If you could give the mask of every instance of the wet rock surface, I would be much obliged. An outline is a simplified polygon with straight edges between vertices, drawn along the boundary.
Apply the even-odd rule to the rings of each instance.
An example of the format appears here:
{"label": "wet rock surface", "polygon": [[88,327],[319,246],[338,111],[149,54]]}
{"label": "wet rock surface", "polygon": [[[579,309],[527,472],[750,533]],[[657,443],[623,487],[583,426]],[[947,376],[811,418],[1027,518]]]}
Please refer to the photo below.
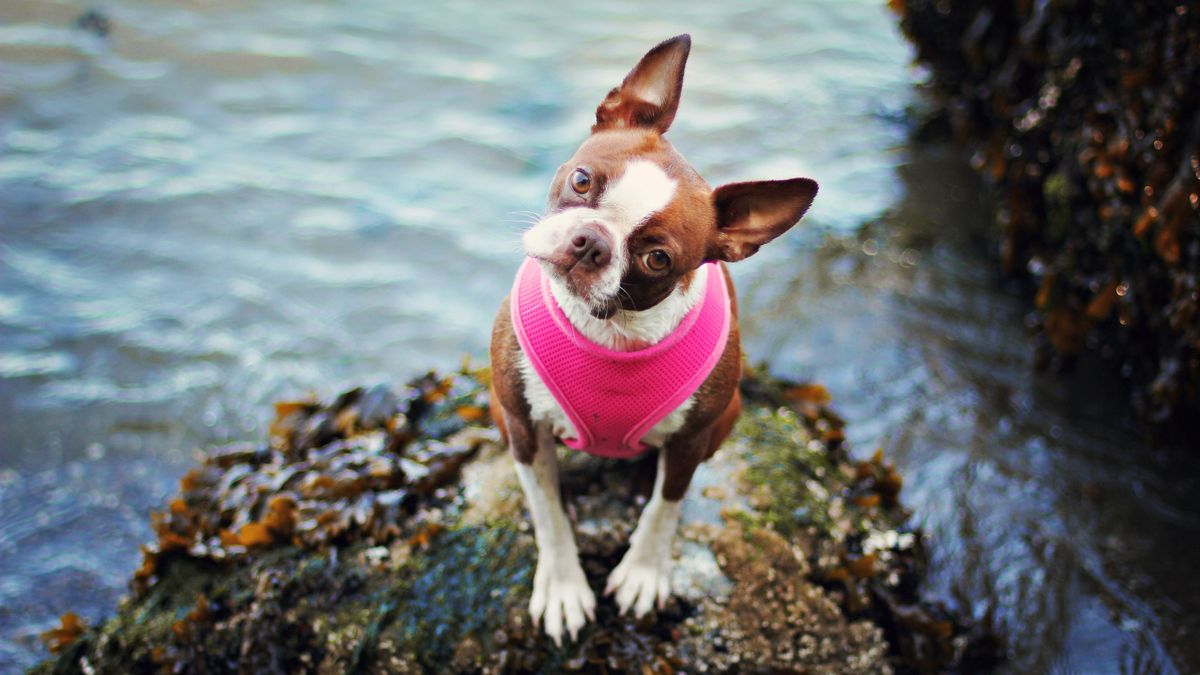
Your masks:
{"label": "wet rock surface", "polygon": [[1003,231],[1002,262],[1005,272],[1028,280],[1037,306],[1038,359],[1042,366],[1067,366],[1083,350],[1097,353],[1134,384],[1133,405],[1157,429],[1197,438],[1200,391],[1200,122],[1200,9],[1193,2],[1019,2],[1007,3],[898,0],[890,4],[901,16],[903,30],[917,47],[917,60],[930,69],[932,94],[953,137],[971,153],[973,165],[1000,189],[999,220]]}
{"label": "wet rock surface", "polygon": [[[715,458],[700,468],[685,507],[672,582],[674,597],[665,608],[639,620],[617,615],[614,602],[601,599],[594,624],[559,649],[531,623],[526,610],[536,552],[509,457],[486,422],[486,389],[478,374],[463,372],[445,378],[431,373],[395,393],[383,387],[347,392],[328,405],[308,401],[277,404],[270,442],[260,446],[232,446],[209,453],[180,481],[180,495],[153,517],[158,540],[149,545],[116,617],[90,628],[71,615],[43,638],[55,655],[34,672],[640,672],[935,672],[977,665],[991,658],[985,642],[946,610],[921,598],[922,535],[904,530],[900,475],[879,453],[869,461],[853,463],[843,447],[842,421],[829,410],[826,390],[751,375],[743,386],[749,405],[734,435]],[[567,452],[561,479],[585,571],[596,592],[622,555],[655,476],[653,456],[619,463]]]}

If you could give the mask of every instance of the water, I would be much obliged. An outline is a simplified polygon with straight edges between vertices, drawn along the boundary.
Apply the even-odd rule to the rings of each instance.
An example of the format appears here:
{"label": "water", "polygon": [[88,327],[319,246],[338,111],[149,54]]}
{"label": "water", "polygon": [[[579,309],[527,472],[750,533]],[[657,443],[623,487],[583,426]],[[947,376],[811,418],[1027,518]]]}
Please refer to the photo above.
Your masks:
{"label": "water", "polygon": [[0,671],[38,659],[36,635],[67,609],[95,619],[111,612],[149,534],[146,511],[161,504],[196,446],[263,435],[271,400],[368,382],[401,380],[427,367],[453,368],[466,353],[482,357],[492,316],[517,264],[525,211],[541,209],[549,176],[584,137],[595,105],[650,45],[685,30],[695,39],[682,106],[669,138],[711,182],[809,174],[823,186],[804,228],[737,267],[749,354],[831,386],[859,453],[882,445],[899,461],[908,481],[904,497],[934,537],[933,590],[1010,633],[1013,672],[1162,669],[1198,667],[1194,610],[1200,521],[1194,470],[1175,455],[1143,452],[1120,407],[1085,406],[1082,394],[1107,383],[1031,376],[1021,303],[999,292],[977,237],[987,226],[977,187],[962,164],[906,143],[905,109],[917,102],[909,51],[880,2],[714,4],[616,2],[506,8],[447,2],[408,7],[380,0],[339,7],[312,1],[209,2],[112,0],[96,6],[111,22],[106,38],[75,24],[87,5],[43,0],[7,0],[0,8]]}

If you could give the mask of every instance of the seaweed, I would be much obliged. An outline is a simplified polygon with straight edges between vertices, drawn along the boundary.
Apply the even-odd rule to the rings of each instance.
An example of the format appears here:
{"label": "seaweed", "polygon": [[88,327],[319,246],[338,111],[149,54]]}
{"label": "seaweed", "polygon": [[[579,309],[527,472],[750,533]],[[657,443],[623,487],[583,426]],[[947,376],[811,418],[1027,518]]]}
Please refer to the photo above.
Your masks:
{"label": "seaweed", "polygon": [[1040,368],[1061,370],[1074,366],[1083,352],[1096,354],[1131,384],[1131,405],[1157,438],[1200,438],[1200,271],[1200,100],[1200,9],[1186,1],[1112,3],[1095,0],[995,3],[978,1],[898,0],[890,3],[930,75],[929,91],[938,117],[997,191],[1001,270],[1025,282],[1034,301],[1037,330],[1035,360]]}

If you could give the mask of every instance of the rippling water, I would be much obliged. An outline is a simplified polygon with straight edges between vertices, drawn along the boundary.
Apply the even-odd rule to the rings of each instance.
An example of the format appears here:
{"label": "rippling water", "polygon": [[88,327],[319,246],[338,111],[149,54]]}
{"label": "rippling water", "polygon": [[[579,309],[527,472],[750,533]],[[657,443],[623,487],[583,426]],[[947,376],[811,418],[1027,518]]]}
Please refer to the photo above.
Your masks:
{"label": "rippling water", "polygon": [[[518,234],[544,200],[547,180],[585,134],[595,105],[651,44],[685,30],[695,38],[682,107],[669,137],[711,182],[810,174],[823,186],[804,229],[738,267],[751,356],[770,359],[781,372],[824,380],[836,395],[861,453],[881,443],[901,462],[909,482],[905,497],[934,536],[933,586],[948,599],[1011,633],[1012,670],[1171,669],[1169,654],[1200,664],[1184,630],[1196,596],[1198,508],[1172,462],[1143,452],[1118,413],[1080,408],[1079,383],[1030,377],[1020,303],[996,292],[986,259],[966,234],[986,228],[977,188],[959,164],[906,148],[905,108],[915,101],[909,51],[881,3],[839,1],[723,4],[614,2],[508,8],[460,3],[215,2],[110,0],[96,7],[109,22],[105,37],[72,1],[6,0],[0,7],[0,671],[37,659],[36,633],[69,608],[94,619],[111,612],[149,532],[145,512],[163,502],[195,446],[262,435],[271,399],[374,381],[394,381],[486,351],[487,329],[519,259]],[[860,234],[857,226],[886,212],[881,224]]]}

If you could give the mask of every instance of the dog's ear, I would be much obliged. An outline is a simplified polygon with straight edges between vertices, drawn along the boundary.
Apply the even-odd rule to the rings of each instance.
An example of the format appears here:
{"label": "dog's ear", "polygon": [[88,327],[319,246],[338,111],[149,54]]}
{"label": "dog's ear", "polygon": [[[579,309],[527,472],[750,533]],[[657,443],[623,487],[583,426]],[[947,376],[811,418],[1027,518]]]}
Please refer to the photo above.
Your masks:
{"label": "dog's ear", "polygon": [[736,262],[753,255],[759,248],[787,231],[801,218],[811,205],[818,191],[817,182],[806,178],[794,178],[789,180],[745,182],[726,184],[716,189],[712,196],[717,218],[717,230],[708,253],[708,259]]}
{"label": "dog's ear", "polygon": [[689,34],[682,34],[661,43],[649,51],[629,73],[620,86],[611,91],[597,109],[593,132],[608,129],[637,127],[652,128],[664,134],[674,119],[679,103],[686,61],[690,51],[691,41]]}

